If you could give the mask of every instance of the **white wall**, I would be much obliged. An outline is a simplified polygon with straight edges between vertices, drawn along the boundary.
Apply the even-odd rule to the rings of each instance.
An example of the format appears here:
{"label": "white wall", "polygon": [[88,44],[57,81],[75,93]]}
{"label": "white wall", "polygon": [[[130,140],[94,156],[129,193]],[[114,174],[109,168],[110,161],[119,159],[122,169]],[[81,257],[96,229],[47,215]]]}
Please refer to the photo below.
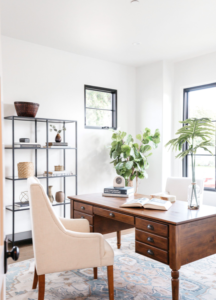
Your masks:
{"label": "white wall", "polygon": [[[69,53],[6,37],[2,37],[3,78],[4,91],[3,96],[5,115],[15,115],[14,101],[25,101],[38,102],[40,106],[37,117],[78,120],[78,194],[97,192],[102,192],[103,187],[111,185],[115,172],[113,166],[109,164],[109,152],[106,147],[110,142],[111,132],[106,130],[98,130],[84,129],[84,84],[92,85],[116,89],[118,90],[118,126],[129,133],[135,134],[135,79],[136,75],[134,68]],[[34,127],[24,122],[16,122],[15,140],[18,141],[20,137],[29,137],[34,140]],[[18,212],[16,216],[16,232],[30,230],[29,212]],[[33,151],[27,150],[24,154],[16,150],[16,164],[20,161],[30,161],[34,160]],[[5,150],[6,175],[12,176],[11,161],[11,150]],[[5,144],[11,144],[11,121],[5,121]],[[39,153],[39,163],[38,173],[43,173],[46,166],[45,153]],[[16,182],[16,200],[17,202],[20,192],[26,190],[26,181]],[[11,204],[11,182],[6,181],[6,205]],[[55,151],[51,153],[50,168],[62,161]],[[11,233],[11,213],[6,210],[6,233]],[[45,143],[45,128],[43,124],[39,126],[39,142]],[[54,192],[62,188],[57,178],[49,181],[53,185]],[[67,159],[70,167],[74,172],[73,155],[68,155]],[[69,184],[67,195],[74,194],[73,184]],[[68,129],[66,135],[68,141],[73,140]],[[55,134],[50,134],[50,141],[54,141]]]}
{"label": "white wall", "polygon": [[[183,112],[183,89],[186,88],[216,82],[216,52],[210,54],[179,62],[175,64],[174,68],[175,72],[174,87],[173,110],[173,124],[174,132],[176,132],[180,125],[177,121],[182,120]],[[173,168],[172,172],[173,176],[182,176],[182,165],[180,160],[173,159],[172,164]],[[204,192],[204,203],[210,205],[216,206],[216,193],[212,192]]]}

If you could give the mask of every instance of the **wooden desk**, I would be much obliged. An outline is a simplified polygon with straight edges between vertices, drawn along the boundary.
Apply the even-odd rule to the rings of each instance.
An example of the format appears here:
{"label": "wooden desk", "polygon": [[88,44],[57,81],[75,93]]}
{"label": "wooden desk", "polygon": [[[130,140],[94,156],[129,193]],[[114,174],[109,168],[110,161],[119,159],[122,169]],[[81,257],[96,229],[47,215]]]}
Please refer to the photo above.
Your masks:
{"label": "wooden desk", "polygon": [[[188,210],[186,202],[178,201],[167,211],[140,209],[120,208],[120,205],[126,201],[122,198],[104,197],[100,194],[89,194],[85,195],[68,197],[71,199],[71,218],[85,218],[89,220],[91,231],[104,234],[114,232],[118,232],[118,243],[120,248],[120,231],[126,229],[136,227],[135,244],[135,251],[140,254],[161,262],[170,266],[171,270],[172,296],[173,300],[179,300],[179,271],[182,266],[216,253],[216,207],[205,206],[201,206],[199,210]],[[143,197],[143,195],[137,195],[135,198]]]}

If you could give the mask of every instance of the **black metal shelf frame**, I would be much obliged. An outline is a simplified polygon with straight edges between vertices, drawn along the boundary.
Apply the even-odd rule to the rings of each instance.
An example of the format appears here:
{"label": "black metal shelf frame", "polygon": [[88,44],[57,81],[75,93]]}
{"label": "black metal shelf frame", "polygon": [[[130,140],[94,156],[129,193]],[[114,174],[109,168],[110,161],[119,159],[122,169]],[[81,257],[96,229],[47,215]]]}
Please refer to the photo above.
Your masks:
{"label": "black metal shelf frame", "polygon": [[[12,212],[12,234],[7,237],[12,243],[14,247],[16,241],[26,240],[27,238],[31,239],[31,234],[28,232],[19,233],[15,233],[15,212],[29,210],[29,207],[19,209],[15,209],[15,181],[22,180],[27,180],[24,178],[19,178],[15,177],[15,150],[22,150],[30,149],[35,151],[35,176],[40,179],[46,179],[46,183],[47,193],[48,195],[49,178],[63,178],[63,188],[64,194],[66,191],[66,177],[75,177],[75,194],[77,195],[78,190],[77,183],[78,166],[77,161],[77,121],[73,120],[52,119],[40,118],[35,118],[12,116],[8,116],[3,119],[12,121],[12,147],[6,147],[4,148],[12,150],[12,176],[7,176],[6,179],[12,181],[12,209],[6,208],[8,210]],[[29,148],[27,147],[23,148],[19,148],[15,147],[15,121],[29,121],[35,123],[35,143],[37,143],[37,126],[38,122],[46,123],[46,148]],[[62,147],[58,148],[48,148],[49,136],[49,123],[62,123],[65,128],[65,124],[71,123],[75,123],[75,147],[70,147],[66,148]],[[69,175],[53,176],[49,176],[48,172],[49,170],[49,150],[63,150],[63,165],[65,170],[66,164],[66,153],[65,153],[67,149],[75,150],[75,174]],[[37,174],[37,150],[46,150],[46,168],[47,174],[46,176]],[[64,206],[64,218],[66,213],[66,205],[70,204],[65,198],[63,203],[54,203],[53,206]],[[65,131],[63,131],[63,142],[65,142]],[[17,238],[14,237],[17,236]],[[24,237],[24,239],[21,238]]]}

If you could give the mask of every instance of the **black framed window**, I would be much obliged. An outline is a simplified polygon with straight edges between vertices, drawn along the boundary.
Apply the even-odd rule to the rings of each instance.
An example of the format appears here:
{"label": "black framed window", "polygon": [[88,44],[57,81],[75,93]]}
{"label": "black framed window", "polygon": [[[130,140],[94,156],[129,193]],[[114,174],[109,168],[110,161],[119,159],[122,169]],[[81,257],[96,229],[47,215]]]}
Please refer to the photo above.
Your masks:
{"label": "black framed window", "polygon": [[[190,118],[199,118],[206,117],[211,118],[216,126],[216,83],[209,84],[185,89],[184,88],[183,111],[183,120]],[[204,186],[205,190],[216,191],[216,149],[215,136],[212,141],[215,146],[211,148],[212,153],[213,151],[214,156],[203,150],[199,149],[196,155],[196,177],[199,178],[205,177]],[[190,156],[186,156],[183,160],[183,177],[191,177],[191,161]],[[186,145],[184,150],[187,149],[187,145]]]}
{"label": "black framed window", "polygon": [[100,129],[111,129],[109,128],[117,129],[117,90],[85,85],[84,88],[84,100],[85,118],[84,122],[85,128]]}

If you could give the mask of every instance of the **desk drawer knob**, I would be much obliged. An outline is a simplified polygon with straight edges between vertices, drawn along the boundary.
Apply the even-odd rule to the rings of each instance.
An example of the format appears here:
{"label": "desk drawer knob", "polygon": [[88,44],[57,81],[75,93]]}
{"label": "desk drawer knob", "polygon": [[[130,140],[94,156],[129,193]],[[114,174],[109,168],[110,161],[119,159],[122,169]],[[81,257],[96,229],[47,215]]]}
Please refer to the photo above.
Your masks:
{"label": "desk drawer knob", "polygon": [[85,210],[85,207],[83,206],[81,206],[81,210]]}
{"label": "desk drawer knob", "polygon": [[154,256],[154,252],[153,251],[149,249],[147,252],[149,255]]}
{"label": "desk drawer knob", "polygon": [[110,213],[109,216],[111,217],[115,217],[114,213]]}
{"label": "desk drawer knob", "polygon": [[81,216],[81,219],[85,219],[85,217],[83,216]]}
{"label": "desk drawer knob", "polygon": [[148,241],[152,243],[154,243],[154,239],[150,237],[148,237],[147,240]]}
{"label": "desk drawer knob", "polygon": [[147,227],[148,229],[153,230],[154,230],[154,227],[152,225],[148,224]]}

